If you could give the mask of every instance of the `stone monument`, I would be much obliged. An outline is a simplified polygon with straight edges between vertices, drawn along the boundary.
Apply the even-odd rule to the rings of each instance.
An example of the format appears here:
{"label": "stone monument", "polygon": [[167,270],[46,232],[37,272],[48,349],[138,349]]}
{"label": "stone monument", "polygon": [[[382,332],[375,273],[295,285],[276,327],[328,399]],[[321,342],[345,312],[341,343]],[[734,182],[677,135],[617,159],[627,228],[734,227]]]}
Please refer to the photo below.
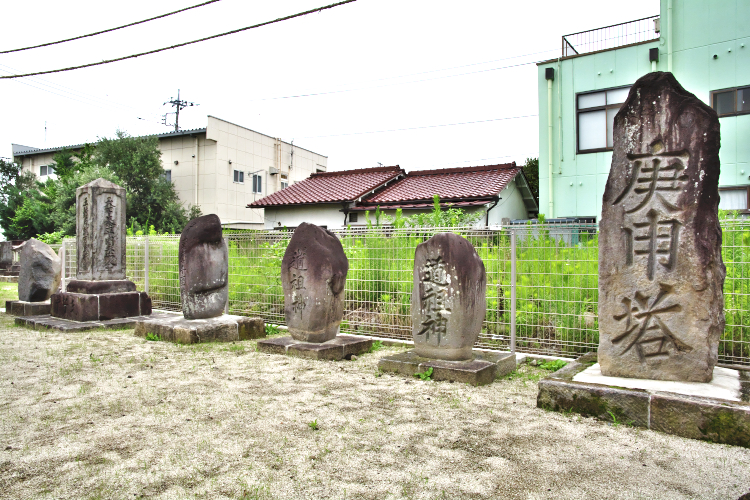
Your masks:
{"label": "stone monument", "polygon": [[432,368],[432,378],[436,380],[454,380],[479,385],[491,383],[501,371],[501,375],[516,369],[515,355],[472,351],[481,330],[486,311],[486,274],[483,262],[469,241],[453,233],[438,233],[427,241],[418,245],[415,253],[412,301],[412,333],[415,347],[413,351],[381,359],[379,366],[383,371],[391,371],[411,375]]}
{"label": "stone monument", "polygon": [[149,333],[157,335],[163,340],[187,343],[218,341],[238,341],[265,337],[265,325],[263,319],[224,314],[228,299],[228,250],[226,241],[222,238],[222,229],[219,217],[215,213],[191,220],[184,229],[181,235],[179,245],[179,277],[183,316],[164,317],[142,320],[136,324],[135,333],[145,338]]}
{"label": "stone monument", "polygon": [[718,219],[720,130],[716,112],[682,87],[671,73],[654,72],[638,79],[614,120],[614,155],[604,195],[599,240],[599,322],[600,336],[598,358],[602,374],[608,376],[680,381],[710,382],[717,361],[719,339],[724,330],[723,289],[725,270],[721,254],[721,230]]}
{"label": "stone monument", "polygon": [[50,296],[57,291],[61,283],[62,264],[60,258],[52,248],[45,243],[32,238],[21,245],[20,256],[21,265],[18,284],[18,291],[19,301],[6,301],[6,313],[18,316],[32,316],[50,314]]}
{"label": "stone monument", "polygon": [[264,340],[258,343],[258,349],[263,352],[276,353],[288,353],[318,359],[340,359],[368,351],[372,344],[371,340],[356,336],[338,334],[344,311],[344,293],[349,264],[340,241],[332,232],[312,224],[302,223],[295,231],[288,245],[281,263],[281,278],[285,302],[285,317],[291,337]]}
{"label": "stone monument", "polygon": [[3,275],[7,275],[11,269],[13,265],[13,242],[9,241],[0,242],[0,271]]}
{"label": "stone monument", "polygon": [[77,268],[76,279],[68,284],[66,292],[52,294],[51,300],[51,316],[81,322],[132,317],[151,314],[151,300],[145,292],[138,292],[133,282],[126,279],[126,204],[125,189],[101,178],[76,189]]}

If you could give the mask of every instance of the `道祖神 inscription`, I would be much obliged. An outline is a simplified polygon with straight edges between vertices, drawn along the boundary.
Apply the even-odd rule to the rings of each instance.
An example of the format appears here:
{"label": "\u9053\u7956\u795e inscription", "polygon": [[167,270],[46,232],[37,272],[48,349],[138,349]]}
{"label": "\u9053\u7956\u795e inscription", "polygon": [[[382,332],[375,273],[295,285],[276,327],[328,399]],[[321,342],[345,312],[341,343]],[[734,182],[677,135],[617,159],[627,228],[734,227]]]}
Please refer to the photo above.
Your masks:
{"label": "\u9053\u7956\u795e inscription", "polygon": [[344,290],[348,268],[348,262],[340,242],[334,234],[327,230],[312,224],[302,223],[295,231],[288,245],[282,260],[281,275],[285,304],[285,315],[290,334],[296,340],[307,342],[321,343],[332,339],[337,335],[343,315],[343,304]]}
{"label": "\u9053\u7956\u795e inscription", "polygon": [[604,195],[599,244],[599,359],[603,375],[670,380],[709,381],[717,360],[718,340],[724,325],[722,288],[725,272],[720,253],[721,235],[718,221],[719,129],[715,112],[681,87],[670,73],[652,73],[638,80],[615,118],[613,159]]}
{"label": "\u9053\u7956\u795e inscription", "polygon": [[414,270],[414,286],[412,296],[412,330],[416,354],[429,358],[448,360],[467,360],[472,358],[472,348],[480,332],[486,311],[486,275],[484,265],[473,246],[464,237],[451,233],[438,233],[427,241],[418,245],[415,253]]}
{"label": "\u9053\u7956\u795e inscription", "polygon": [[104,179],[98,179],[76,189],[77,252],[77,270],[76,279],[81,280],[125,280],[126,226],[125,222],[126,208],[125,190],[118,186]]}

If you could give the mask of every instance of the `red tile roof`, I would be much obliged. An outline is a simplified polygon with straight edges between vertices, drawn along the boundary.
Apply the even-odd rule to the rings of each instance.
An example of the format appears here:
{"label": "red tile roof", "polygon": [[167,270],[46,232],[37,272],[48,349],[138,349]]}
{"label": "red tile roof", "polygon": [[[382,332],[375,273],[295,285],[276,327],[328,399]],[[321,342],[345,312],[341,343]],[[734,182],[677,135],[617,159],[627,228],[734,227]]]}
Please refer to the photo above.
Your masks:
{"label": "red tile roof", "polygon": [[522,171],[514,162],[509,164],[417,171],[409,172],[405,178],[363,199],[358,208],[382,206],[380,207],[422,208],[415,205],[431,206],[433,197],[436,193],[442,202],[460,202],[478,201],[487,202],[496,196]]}
{"label": "red tile roof", "polygon": [[309,178],[247,205],[249,207],[270,207],[284,205],[292,205],[322,203],[351,202],[381,186],[387,182],[405,174],[403,169],[398,166],[392,166],[332,172],[314,173]]}

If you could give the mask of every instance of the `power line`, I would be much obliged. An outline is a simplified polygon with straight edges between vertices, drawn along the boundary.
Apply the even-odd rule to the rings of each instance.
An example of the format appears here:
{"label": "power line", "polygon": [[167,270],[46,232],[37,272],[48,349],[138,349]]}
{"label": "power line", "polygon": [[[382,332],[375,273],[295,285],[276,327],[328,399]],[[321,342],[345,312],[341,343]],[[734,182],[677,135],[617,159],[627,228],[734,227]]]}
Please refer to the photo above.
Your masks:
{"label": "power line", "polygon": [[241,32],[252,29],[269,25],[329,9],[357,1],[355,0],[346,0],[336,3],[287,16],[223,33],[202,38],[187,42],[136,54],[108,60],[60,69],[43,71],[16,75],[0,76],[0,79],[11,79],[46,74],[63,72],[90,67],[131,59],[193,44]]}
{"label": "power line", "polygon": [[317,136],[311,136],[301,137],[306,139],[334,137],[370,134],[413,130],[434,128],[454,126],[501,121],[529,118],[538,116],[536,113],[531,115],[525,115],[519,116],[498,118],[465,122],[422,126],[394,129],[348,133]]}
{"label": "power line", "polygon": [[76,40],[110,32],[129,27],[145,23],[154,20],[167,17],[179,13],[200,7],[220,1],[221,0],[210,0],[203,3],[188,7],[182,9],[143,20],[131,23],[117,27],[74,37],[54,42],[50,42],[32,46],[10,50],[0,51],[0,54],[4,54],[23,51],[42,47],[54,45]]}

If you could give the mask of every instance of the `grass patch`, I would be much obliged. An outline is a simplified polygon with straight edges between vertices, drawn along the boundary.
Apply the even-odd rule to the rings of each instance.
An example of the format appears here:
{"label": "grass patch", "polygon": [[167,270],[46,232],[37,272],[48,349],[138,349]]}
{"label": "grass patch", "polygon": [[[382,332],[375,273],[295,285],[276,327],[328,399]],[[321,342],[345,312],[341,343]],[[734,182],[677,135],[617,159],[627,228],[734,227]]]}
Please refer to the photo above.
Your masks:
{"label": "grass patch", "polygon": [[424,372],[418,372],[414,374],[414,376],[419,378],[423,381],[429,381],[431,380],[431,376],[433,372],[433,368],[432,367],[428,367]]}
{"label": "grass patch", "polygon": [[544,370],[552,371],[556,371],[562,368],[568,364],[568,363],[562,360],[552,360],[538,364],[538,367]]}
{"label": "grass patch", "polygon": [[151,332],[147,332],[146,335],[145,339],[148,341],[160,341],[162,340],[159,335]]}

